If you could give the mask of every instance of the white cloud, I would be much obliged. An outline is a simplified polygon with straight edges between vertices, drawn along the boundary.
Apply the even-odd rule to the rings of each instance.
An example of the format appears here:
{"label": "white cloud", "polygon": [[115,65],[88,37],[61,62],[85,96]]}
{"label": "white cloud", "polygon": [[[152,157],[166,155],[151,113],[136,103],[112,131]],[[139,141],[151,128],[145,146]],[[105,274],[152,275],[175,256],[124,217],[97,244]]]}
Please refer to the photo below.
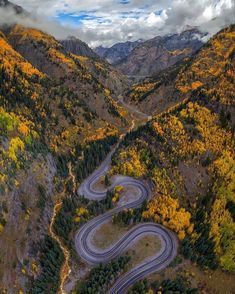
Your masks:
{"label": "white cloud", "polygon": [[[34,21],[33,25],[54,35],[58,38],[63,38],[67,35],[75,35],[88,43],[92,46],[97,46],[102,44],[110,47],[113,43],[129,40],[148,39],[158,35],[166,34],[180,31],[187,25],[198,26],[204,30],[214,33],[226,25],[235,22],[234,15],[234,0],[144,0],[132,0],[127,4],[120,4],[120,1],[114,0],[17,0],[13,1],[17,4],[22,6],[30,12],[39,16],[37,21]],[[71,14],[75,17],[84,14],[90,15],[89,19],[83,19],[79,27],[69,25],[67,20],[61,20],[63,26],[56,23],[56,21],[45,21],[46,17],[55,18],[59,14]]]}
{"label": "white cloud", "polygon": [[153,12],[151,12],[148,17],[147,20],[147,24],[151,26],[162,25],[163,25],[165,20],[166,20],[167,16],[165,13],[161,13],[161,15],[157,15]]}
{"label": "white cloud", "polygon": [[211,18],[212,20],[213,14],[212,6],[211,5],[207,7],[206,8],[203,13],[202,15],[205,19],[205,20],[209,21]]}

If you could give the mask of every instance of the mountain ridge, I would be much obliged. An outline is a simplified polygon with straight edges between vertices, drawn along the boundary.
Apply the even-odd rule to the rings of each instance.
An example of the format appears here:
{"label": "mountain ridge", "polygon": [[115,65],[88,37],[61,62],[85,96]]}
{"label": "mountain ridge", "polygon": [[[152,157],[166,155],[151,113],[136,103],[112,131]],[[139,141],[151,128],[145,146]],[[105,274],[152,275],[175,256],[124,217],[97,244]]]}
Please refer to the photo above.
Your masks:
{"label": "mountain ridge", "polygon": [[205,36],[205,33],[203,33],[194,28],[181,32],[182,33],[163,36],[158,36],[150,40],[148,40],[142,43],[133,50],[130,55],[123,60],[119,62],[116,66],[121,72],[129,76],[140,76],[140,77],[153,75],[160,71],[169,67],[173,65],[186,57],[190,56],[200,48],[204,43],[198,39]]}
{"label": "mountain ridge", "polygon": [[138,40],[136,41],[131,41],[123,42],[115,44],[109,48],[106,48],[102,46],[100,46],[94,49],[97,54],[101,57],[105,59],[109,62],[114,65],[119,62],[130,54],[138,45],[142,43],[142,40]]}
{"label": "mountain ridge", "polygon": [[99,60],[100,58],[86,43],[82,41],[75,37],[71,36],[64,40],[62,40],[60,41],[66,50],[76,55],[83,56]]}
{"label": "mountain ridge", "polygon": [[[170,100],[175,100],[175,103],[184,96],[188,96],[193,87],[195,92],[203,83],[203,79],[200,80],[200,76],[199,73],[206,73],[205,65],[200,65],[199,61],[194,61],[200,56],[201,59],[208,62],[208,68],[212,67],[214,68],[219,65],[218,61],[221,57],[216,50],[211,49],[211,55],[217,56],[214,63],[210,55],[203,57],[204,52],[209,52],[209,48],[215,48],[211,45],[216,36],[213,37],[196,52],[196,54],[171,68],[164,70],[155,76],[148,78],[139,84],[133,85],[132,89],[128,92],[126,102],[133,103],[146,111],[150,114],[153,109],[161,109],[161,104],[164,108],[164,103],[168,104]],[[178,86],[179,82],[182,78],[180,74],[188,69],[187,75],[193,80],[193,78],[199,80],[194,85],[192,80],[191,85],[184,83],[180,86]],[[231,85],[229,89],[228,84],[227,85],[228,95],[226,96],[232,97]],[[193,71],[197,71],[194,73],[190,73],[191,66],[195,63],[195,69],[193,66]],[[222,43],[220,46],[232,50],[230,42],[230,47],[225,47],[226,45]],[[225,68],[222,66],[220,70],[226,75]],[[208,82],[210,75],[206,74]],[[213,80],[214,75],[211,75],[211,79]],[[211,90],[215,91],[213,86]],[[234,26],[230,26],[232,31],[233,27]],[[220,33],[221,38],[224,36]]]}

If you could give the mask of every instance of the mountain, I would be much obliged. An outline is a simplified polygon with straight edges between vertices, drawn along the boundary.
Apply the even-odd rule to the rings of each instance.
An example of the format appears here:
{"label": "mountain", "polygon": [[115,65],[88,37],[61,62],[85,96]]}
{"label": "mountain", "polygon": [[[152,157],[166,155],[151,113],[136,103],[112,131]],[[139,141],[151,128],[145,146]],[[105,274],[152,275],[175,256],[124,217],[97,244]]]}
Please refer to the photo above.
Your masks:
{"label": "mountain", "polygon": [[12,9],[14,10],[16,14],[21,14],[28,15],[28,12],[25,11],[27,10],[25,10],[20,6],[16,5],[11,2],[7,0],[0,0],[0,8],[5,9]]}
{"label": "mountain", "polygon": [[174,80],[182,68],[188,60],[183,60],[182,62],[162,71],[158,74],[152,77],[143,79],[142,82],[136,83],[131,86],[124,95],[124,99],[126,103],[131,104],[136,107],[140,110],[150,115],[155,115],[164,111],[168,108],[176,104],[183,99],[179,91],[175,88]]}
{"label": "mountain", "polygon": [[[71,180],[76,178],[76,183],[80,181],[90,173],[104,157],[118,138],[118,134],[128,128],[128,112],[118,102],[117,98],[122,88],[127,85],[124,77],[105,62],[99,61],[71,53],[65,49],[62,44],[53,37],[41,31],[19,25],[15,25],[4,32],[0,32],[0,184],[0,249],[0,292],[12,291],[12,284],[19,292],[22,288],[28,289],[30,281],[35,280],[42,268],[40,261],[42,246],[47,238],[47,234],[53,211],[54,205],[62,198],[76,188]],[[51,245],[56,247],[53,240],[48,237]]]}
{"label": "mountain", "polygon": [[95,59],[100,59],[98,55],[84,42],[83,42],[75,37],[70,37],[65,40],[60,41],[64,48],[68,51],[76,55],[83,56]]}
{"label": "mountain", "polygon": [[[126,209],[114,215],[96,235],[101,249],[132,226],[143,221],[159,223],[176,233],[179,243],[179,254],[166,270],[157,275],[158,282],[152,283],[152,275],[131,292],[156,293],[155,289],[146,289],[147,286],[156,287],[161,291],[197,293],[190,287],[190,279],[201,292],[218,293],[218,280],[223,281],[228,292],[232,292],[234,278],[229,273],[235,273],[234,253],[235,215],[234,191],[235,175],[234,134],[235,126],[234,81],[234,50],[235,26],[226,27],[195,52],[195,47],[200,46],[196,29],[189,28],[181,34],[155,38],[153,42],[167,56],[174,52],[175,59],[151,59],[157,70],[162,62],[161,72],[152,68],[153,76],[131,86],[126,76],[92,51],[85,43],[73,38],[61,41],[38,29],[15,24],[0,29],[0,293],[33,294],[67,292],[98,293],[106,290],[118,276],[140,261],[140,256],[143,252],[155,254],[160,243],[158,237],[152,247],[152,241],[146,237],[126,254],[108,264],[103,264],[93,269],[78,257],[75,247],[75,235],[83,224],[124,202],[131,201],[146,191],[142,183],[151,189],[151,198],[138,208]],[[101,165],[101,170],[106,170],[107,154],[112,162],[110,171],[93,185],[88,180],[87,187],[91,184],[90,189],[107,189],[107,197],[101,201],[89,200],[78,194],[82,182]],[[124,189],[120,185],[108,190],[112,177],[117,174],[129,175],[136,178],[137,190],[128,182]],[[23,10],[7,1],[0,0],[1,7],[11,7],[18,13]],[[132,49],[123,49],[124,53],[131,52],[127,59],[142,47],[145,42]],[[137,117],[135,108],[149,114],[148,123],[146,116]],[[185,286],[180,276],[174,283],[170,279],[179,273],[185,278]],[[150,59],[153,49],[149,48],[148,55]],[[132,261],[125,267],[131,254]],[[181,53],[189,47],[190,53]],[[102,234],[107,234],[107,238],[102,239]]]}
{"label": "mountain", "polygon": [[[155,114],[160,113],[168,107],[176,104],[181,100],[185,99],[191,92],[199,89],[203,86],[204,91],[211,93],[217,97],[223,98],[222,97],[217,88],[218,83],[225,83],[226,85],[223,90],[226,95],[223,93],[224,105],[229,104],[232,112],[233,110],[232,95],[232,86],[229,78],[227,74],[227,65],[233,57],[230,39],[228,38],[229,34],[226,35],[227,38],[221,38],[225,36],[221,33],[213,38],[200,49],[198,53],[190,58],[188,58],[172,67],[163,71],[156,75],[150,78],[146,78],[143,82],[135,84],[126,94],[126,101],[135,105],[141,110],[143,110],[149,114]],[[224,58],[226,59],[223,62],[223,50],[229,52]],[[221,40],[221,46],[218,45],[220,38]],[[233,26],[229,29],[233,31]]]}
{"label": "mountain", "polygon": [[[180,254],[202,268],[214,272],[218,267],[227,273],[227,285],[231,276],[228,272],[235,273],[235,262],[234,258],[235,250],[235,200],[234,196],[235,186],[235,154],[234,150],[235,110],[234,88],[235,58],[234,44],[235,36],[235,25],[231,25],[215,35],[187,62],[179,67],[161,74],[154,79],[133,87],[130,97],[142,108],[146,107],[150,113],[158,113],[145,125],[129,134],[114,155],[112,165],[112,173],[140,177],[148,180],[153,188],[153,196],[148,204],[137,210],[124,213],[118,217],[123,223],[132,224],[137,218],[154,221],[168,227],[178,235],[180,242]],[[178,95],[177,101],[163,112],[158,112],[160,95],[163,101],[168,98],[171,103],[171,95]],[[215,293],[218,279],[214,277],[215,286],[206,283],[200,290],[209,289]],[[181,264],[181,271],[187,271],[187,266]],[[202,275],[207,275],[204,271]]]}
{"label": "mountain", "polygon": [[186,57],[190,56],[200,48],[204,44],[200,39],[206,35],[195,28],[191,28],[179,34],[168,35],[164,36],[158,36],[150,40],[144,42],[140,44],[124,59],[119,62],[115,67],[123,73],[131,77],[135,77],[138,79],[156,74],[156,73],[173,65]]}
{"label": "mountain", "polygon": [[127,57],[142,41],[141,40],[133,42],[129,41],[121,43],[118,43],[109,48],[106,48],[102,46],[95,48],[95,52],[102,58],[106,59],[109,63],[114,64],[118,63],[119,62],[123,59]]}
{"label": "mountain", "polygon": [[116,93],[116,97],[123,92],[123,88],[128,88],[129,82],[126,77],[119,72],[112,66],[106,61],[98,56],[88,45],[77,38],[72,37],[68,39],[60,41],[60,42],[67,51],[68,52],[74,54],[79,57],[81,64],[91,72],[95,78],[97,78],[105,87],[109,88]]}
{"label": "mountain", "polygon": [[[101,115],[101,117],[105,119],[111,116],[109,110],[113,108],[117,109],[113,97],[109,96],[105,91],[105,85],[101,84],[101,80],[107,83],[109,82],[108,73],[111,77],[115,74],[115,79],[113,83],[109,83],[111,94],[117,98],[121,89],[120,84],[125,85],[123,76],[114,71],[112,72],[111,68],[106,68],[106,64],[102,64],[99,62],[93,62],[93,67],[91,68],[86,64],[87,58],[70,53],[56,40],[51,36],[37,30],[22,27],[16,24],[9,34],[8,38],[14,49],[18,52],[34,66],[42,72],[58,82],[60,81],[72,90],[79,95],[80,99],[84,100],[91,109]],[[93,75],[93,72],[98,72],[100,77]],[[100,98],[94,104],[94,100],[99,96]],[[121,119],[117,111],[117,120]],[[89,95],[90,91],[95,94]],[[103,108],[102,104],[107,106]]]}

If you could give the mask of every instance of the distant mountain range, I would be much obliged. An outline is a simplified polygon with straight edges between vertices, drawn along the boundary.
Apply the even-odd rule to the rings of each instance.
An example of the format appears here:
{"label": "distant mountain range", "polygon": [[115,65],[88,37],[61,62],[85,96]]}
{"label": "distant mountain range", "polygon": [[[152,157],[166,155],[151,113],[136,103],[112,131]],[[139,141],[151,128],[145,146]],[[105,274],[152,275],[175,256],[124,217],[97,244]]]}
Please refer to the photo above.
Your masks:
{"label": "distant mountain range", "polygon": [[115,64],[119,62],[128,56],[129,56],[132,51],[139,45],[144,41],[141,40],[140,40],[132,42],[130,41],[119,43],[118,43],[109,48],[106,48],[102,46],[100,46],[94,49],[95,52],[101,57],[106,59],[109,63],[114,64]]}
{"label": "distant mountain range", "polygon": [[186,57],[190,56],[203,45],[202,39],[206,34],[201,32],[196,28],[192,28],[190,27],[181,33],[163,36],[158,36],[150,40],[133,42],[120,43],[108,48],[99,47],[95,49],[96,53],[100,55],[102,58],[106,58],[109,62],[115,65],[122,73],[131,77],[141,78],[152,75],[175,64]]}
{"label": "distant mountain range", "polygon": [[[78,39],[72,36],[60,42],[66,50],[76,55],[83,56],[97,60],[101,58],[106,60],[124,74],[135,80],[140,80],[146,77],[154,75],[163,70],[177,63],[185,58],[190,56],[200,48],[203,44],[202,39],[206,34],[201,32],[195,27],[186,27],[182,33],[162,36],[157,36],[154,38],[146,41],[138,40],[133,42],[129,41],[115,44],[110,48],[106,48],[102,46],[98,47],[93,50],[85,43]],[[21,7],[12,3],[7,0],[0,0],[0,7],[5,8],[10,8],[15,10],[16,14],[22,14],[29,15],[29,13]]]}

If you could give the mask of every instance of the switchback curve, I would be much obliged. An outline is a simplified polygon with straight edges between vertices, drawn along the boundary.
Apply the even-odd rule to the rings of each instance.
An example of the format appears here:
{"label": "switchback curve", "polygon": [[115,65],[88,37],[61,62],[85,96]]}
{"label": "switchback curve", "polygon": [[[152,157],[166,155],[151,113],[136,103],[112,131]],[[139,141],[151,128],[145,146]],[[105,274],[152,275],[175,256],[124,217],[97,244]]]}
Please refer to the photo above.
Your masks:
{"label": "switchback curve", "polygon": [[[120,176],[115,176],[111,188],[118,185],[121,185],[125,187],[132,186],[138,191],[138,198],[118,206],[111,210],[103,214],[96,217],[82,226],[76,235],[75,240],[75,244],[78,255],[86,262],[93,265],[97,265],[101,263],[106,263],[120,255],[137,240],[141,237],[148,234],[156,235],[161,240],[161,248],[158,253],[146,261],[140,264],[119,278],[108,292],[108,294],[124,294],[132,284],[152,273],[158,271],[167,267],[177,254],[177,238],[172,232],[163,226],[155,223],[142,223],[135,226],[125,234],[123,235],[121,239],[104,250],[97,249],[91,243],[92,234],[104,223],[112,219],[112,216],[126,208],[136,208],[141,206],[142,202],[148,198],[150,194],[149,188],[140,180],[125,176]],[[100,177],[105,175],[108,171],[112,156],[115,150],[113,150],[107,157],[98,169],[91,174],[81,185],[79,188],[78,193],[89,199],[98,200],[105,198],[107,190],[100,191],[96,191],[93,187]]]}

